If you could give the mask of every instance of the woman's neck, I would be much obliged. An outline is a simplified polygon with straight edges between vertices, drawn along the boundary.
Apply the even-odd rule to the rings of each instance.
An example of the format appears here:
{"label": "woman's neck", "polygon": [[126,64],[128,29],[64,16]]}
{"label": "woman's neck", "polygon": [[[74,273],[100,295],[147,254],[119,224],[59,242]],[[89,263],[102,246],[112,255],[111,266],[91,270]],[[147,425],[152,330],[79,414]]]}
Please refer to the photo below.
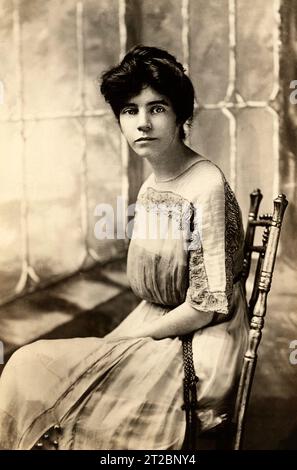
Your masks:
{"label": "woman's neck", "polygon": [[182,142],[180,142],[180,145],[176,145],[172,151],[162,155],[158,156],[147,157],[148,160],[153,170],[156,180],[160,181],[168,179],[173,178],[181,173],[188,168],[199,155],[191,149]]}

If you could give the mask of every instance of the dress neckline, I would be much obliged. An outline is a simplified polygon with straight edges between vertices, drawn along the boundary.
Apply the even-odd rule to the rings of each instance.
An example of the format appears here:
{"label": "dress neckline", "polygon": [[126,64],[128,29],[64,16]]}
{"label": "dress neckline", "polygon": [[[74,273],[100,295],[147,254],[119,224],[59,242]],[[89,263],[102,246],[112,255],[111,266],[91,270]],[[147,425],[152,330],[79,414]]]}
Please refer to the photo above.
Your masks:
{"label": "dress neckline", "polygon": [[161,180],[157,180],[157,179],[154,173],[153,174],[154,181],[156,184],[160,184],[170,182],[175,180],[182,176],[191,168],[198,163],[199,163],[202,161],[208,161],[206,158],[202,157],[200,157],[200,158],[192,162],[191,165],[190,165],[181,171],[181,172],[174,176],[166,179]]}

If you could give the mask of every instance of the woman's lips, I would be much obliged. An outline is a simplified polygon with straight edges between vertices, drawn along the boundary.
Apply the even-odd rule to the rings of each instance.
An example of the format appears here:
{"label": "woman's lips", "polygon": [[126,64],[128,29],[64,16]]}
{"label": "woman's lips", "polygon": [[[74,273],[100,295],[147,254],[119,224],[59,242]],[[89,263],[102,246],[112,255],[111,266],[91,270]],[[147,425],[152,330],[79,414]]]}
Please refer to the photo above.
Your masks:
{"label": "woman's lips", "polygon": [[135,139],[135,143],[148,142],[156,140],[156,138],[142,137],[144,138],[140,138],[136,140]]}

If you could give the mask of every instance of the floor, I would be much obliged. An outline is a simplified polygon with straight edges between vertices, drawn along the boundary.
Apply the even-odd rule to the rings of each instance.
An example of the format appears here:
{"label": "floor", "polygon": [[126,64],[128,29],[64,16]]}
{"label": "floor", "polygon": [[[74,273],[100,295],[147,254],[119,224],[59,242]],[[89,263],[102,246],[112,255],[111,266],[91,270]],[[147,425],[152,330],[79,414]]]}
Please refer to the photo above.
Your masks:
{"label": "floor", "polygon": [[[18,347],[40,338],[62,338],[94,336],[103,336],[113,329],[139,302],[134,296],[129,288],[125,273],[125,261],[118,261],[103,267],[96,267],[87,272],[81,272],[66,280],[41,291],[28,295],[0,308],[0,338],[4,344],[5,362]],[[244,449],[297,449],[297,365],[291,364],[289,359],[291,351],[290,344],[293,340],[297,340],[297,272],[278,262],[269,299],[265,328],[259,351],[259,357],[248,414],[248,418],[244,444]],[[0,365],[0,372],[4,365]]]}

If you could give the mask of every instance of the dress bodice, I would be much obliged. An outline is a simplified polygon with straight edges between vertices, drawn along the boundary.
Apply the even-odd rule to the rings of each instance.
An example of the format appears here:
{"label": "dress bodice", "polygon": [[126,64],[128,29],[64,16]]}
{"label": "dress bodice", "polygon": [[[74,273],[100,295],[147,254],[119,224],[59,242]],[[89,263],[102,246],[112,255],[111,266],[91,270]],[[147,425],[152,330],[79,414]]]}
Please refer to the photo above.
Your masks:
{"label": "dress bodice", "polygon": [[163,305],[177,306],[186,300],[199,310],[214,311],[227,314],[233,287],[233,280],[241,269],[242,261],[243,233],[240,210],[234,194],[221,171],[212,163],[206,160],[200,160],[178,178],[167,182],[157,183],[152,174],[144,183],[139,193],[137,200],[133,234],[128,253],[128,275],[132,289],[140,298]]}

